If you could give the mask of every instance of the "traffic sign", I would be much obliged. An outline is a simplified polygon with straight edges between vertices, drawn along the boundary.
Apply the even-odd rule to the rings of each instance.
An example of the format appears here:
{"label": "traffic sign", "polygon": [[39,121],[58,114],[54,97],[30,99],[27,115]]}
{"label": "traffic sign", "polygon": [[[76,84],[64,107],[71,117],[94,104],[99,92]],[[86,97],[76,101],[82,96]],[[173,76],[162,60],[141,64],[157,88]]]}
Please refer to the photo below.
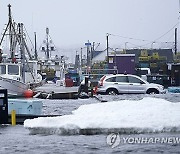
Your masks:
{"label": "traffic sign", "polygon": [[85,43],[86,46],[91,46],[91,43],[87,42],[89,43]]}

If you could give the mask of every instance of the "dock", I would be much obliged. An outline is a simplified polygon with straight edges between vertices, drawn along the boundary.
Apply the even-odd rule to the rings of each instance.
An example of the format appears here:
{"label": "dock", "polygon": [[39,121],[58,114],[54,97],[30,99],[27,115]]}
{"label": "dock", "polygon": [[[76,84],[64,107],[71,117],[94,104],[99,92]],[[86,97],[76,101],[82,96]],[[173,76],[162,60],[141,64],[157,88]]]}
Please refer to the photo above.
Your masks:
{"label": "dock", "polygon": [[34,90],[36,94],[34,96],[35,98],[50,99],[76,99],[78,98],[79,86],[68,87],[60,86],[57,85],[52,83],[49,83],[45,84],[40,87],[35,88]]}
{"label": "dock", "polygon": [[[40,117],[50,117],[63,116],[61,115],[37,115],[23,114],[17,114],[16,117],[16,124],[24,124],[24,121],[27,119],[32,119]],[[11,124],[12,123],[11,116],[9,113],[8,118],[8,123],[6,124]]]}

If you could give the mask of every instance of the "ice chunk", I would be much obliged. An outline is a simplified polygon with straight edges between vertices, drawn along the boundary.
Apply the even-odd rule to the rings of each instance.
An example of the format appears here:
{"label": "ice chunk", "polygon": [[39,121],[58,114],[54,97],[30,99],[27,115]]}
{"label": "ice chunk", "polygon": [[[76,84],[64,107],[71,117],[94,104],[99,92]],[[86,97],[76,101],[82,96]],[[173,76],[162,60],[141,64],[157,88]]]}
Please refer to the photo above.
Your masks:
{"label": "ice chunk", "polygon": [[97,134],[114,132],[125,133],[137,133],[160,132],[169,132],[173,131],[175,132],[180,131],[180,102],[173,103],[166,100],[157,98],[146,97],[141,100],[137,101],[133,100],[111,101],[113,102],[100,103],[85,105],[80,106],[77,110],[73,111],[71,115],[67,115],[58,117],[43,117],[24,121],[24,127],[29,129],[32,134],[67,134]]}

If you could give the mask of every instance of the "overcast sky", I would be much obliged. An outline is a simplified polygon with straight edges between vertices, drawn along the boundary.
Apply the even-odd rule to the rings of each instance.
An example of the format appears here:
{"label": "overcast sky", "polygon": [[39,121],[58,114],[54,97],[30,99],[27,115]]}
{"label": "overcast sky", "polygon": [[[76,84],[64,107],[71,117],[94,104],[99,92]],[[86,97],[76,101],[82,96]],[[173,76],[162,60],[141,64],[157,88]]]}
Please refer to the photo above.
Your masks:
{"label": "overcast sky", "polygon": [[[37,34],[38,47],[41,45],[45,37],[45,30],[47,26],[49,28],[51,37],[55,45],[62,50],[72,49],[74,53],[76,49],[80,51],[80,47],[84,47],[84,43],[88,41],[92,42],[101,43],[99,49],[106,49],[106,33],[113,34],[109,36],[109,41],[110,47],[117,48],[115,47],[125,48],[125,41],[128,49],[139,45],[146,45],[143,47],[151,47],[153,41],[166,42],[174,42],[174,26],[178,23],[179,9],[179,0],[0,0],[0,31],[2,32],[3,29],[8,20],[8,10],[7,6],[10,2],[12,9],[13,19],[17,22],[23,22],[33,42],[35,31]],[[165,36],[157,40],[156,39],[166,33],[168,32]],[[154,43],[153,46],[158,46],[160,43]],[[175,27],[179,28],[179,24]],[[144,40],[149,40],[150,42]]]}

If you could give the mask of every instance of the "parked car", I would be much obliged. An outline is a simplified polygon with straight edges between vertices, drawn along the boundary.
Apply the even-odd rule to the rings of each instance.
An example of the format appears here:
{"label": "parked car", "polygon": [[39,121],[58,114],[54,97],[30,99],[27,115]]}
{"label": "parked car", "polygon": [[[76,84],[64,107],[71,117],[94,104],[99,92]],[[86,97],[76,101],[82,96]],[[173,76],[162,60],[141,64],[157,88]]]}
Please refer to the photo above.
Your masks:
{"label": "parked car", "polygon": [[138,76],[134,75],[126,74],[117,74],[115,75],[108,75],[104,76],[100,79],[97,91],[97,93],[102,93],[114,95],[117,94],[128,94],[130,93],[135,94],[139,93],[156,94],[164,93],[166,92],[163,86],[159,84],[157,84],[149,83]]}

